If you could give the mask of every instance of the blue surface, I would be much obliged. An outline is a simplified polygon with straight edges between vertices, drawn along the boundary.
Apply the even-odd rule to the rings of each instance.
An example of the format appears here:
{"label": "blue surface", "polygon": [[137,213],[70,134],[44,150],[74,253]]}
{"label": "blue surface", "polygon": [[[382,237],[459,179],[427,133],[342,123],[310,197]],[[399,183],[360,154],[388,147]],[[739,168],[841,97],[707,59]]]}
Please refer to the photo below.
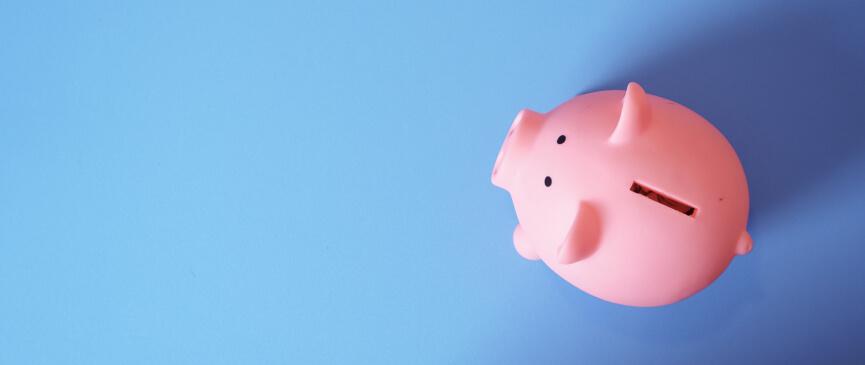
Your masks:
{"label": "blue surface", "polygon": [[[560,4],[513,1],[492,6],[453,2],[355,4],[233,2],[48,3],[0,1],[0,364],[533,363],[865,363],[865,192],[865,29],[862,3],[735,1],[695,6],[689,1]],[[511,119],[522,106],[546,111],[577,93],[624,86],[635,79],[650,92],[679,101],[704,115],[725,133],[739,152],[751,185],[753,254],[737,259],[716,283],[691,299],[664,308],[636,309],[605,303],[566,284],[540,263],[521,260],[509,241],[515,217],[507,194],[488,183],[493,161]]]}

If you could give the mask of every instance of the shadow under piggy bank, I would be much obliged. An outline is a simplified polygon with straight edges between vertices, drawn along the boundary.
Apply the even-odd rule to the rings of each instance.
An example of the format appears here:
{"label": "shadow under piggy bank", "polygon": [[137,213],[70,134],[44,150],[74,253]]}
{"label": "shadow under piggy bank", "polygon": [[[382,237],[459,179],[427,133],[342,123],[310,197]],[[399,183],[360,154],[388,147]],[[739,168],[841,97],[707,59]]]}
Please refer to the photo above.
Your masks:
{"label": "shadow under piggy bank", "polygon": [[707,289],[681,302],[665,307],[644,309],[616,306],[597,300],[587,300],[587,295],[557,285],[555,291],[564,301],[575,303],[577,313],[563,315],[561,326],[571,327],[590,318],[591,326],[611,328],[618,333],[650,342],[690,342],[718,336],[723,328],[741,313],[747,303],[759,302],[762,294],[759,271],[761,251],[783,250],[782,242],[763,242],[760,232],[771,228],[768,218],[803,191],[816,187],[822,179],[848,162],[865,147],[865,64],[859,55],[837,43],[836,24],[828,17],[817,15],[781,15],[773,13],[705,34],[667,51],[662,51],[597,85],[590,90],[621,89],[630,81],[640,82],[647,92],[674,100],[692,109],[713,123],[729,140],[739,155],[748,177],[751,205],[749,229],[754,239],[754,253],[735,258],[725,273]]}

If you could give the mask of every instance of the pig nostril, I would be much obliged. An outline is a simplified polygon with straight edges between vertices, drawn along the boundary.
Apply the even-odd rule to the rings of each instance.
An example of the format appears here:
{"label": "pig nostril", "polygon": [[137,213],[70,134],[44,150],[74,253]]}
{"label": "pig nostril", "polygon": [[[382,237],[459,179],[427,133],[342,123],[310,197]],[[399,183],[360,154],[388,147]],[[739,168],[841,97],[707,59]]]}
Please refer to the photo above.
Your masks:
{"label": "pig nostril", "polygon": [[566,140],[566,136],[564,135],[560,135],[557,140],[557,144],[563,144]]}
{"label": "pig nostril", "polygon": [[544,182],[544,183],[546,187],[550,187],[552,183],[552,180],[550,176],[546,176]]}

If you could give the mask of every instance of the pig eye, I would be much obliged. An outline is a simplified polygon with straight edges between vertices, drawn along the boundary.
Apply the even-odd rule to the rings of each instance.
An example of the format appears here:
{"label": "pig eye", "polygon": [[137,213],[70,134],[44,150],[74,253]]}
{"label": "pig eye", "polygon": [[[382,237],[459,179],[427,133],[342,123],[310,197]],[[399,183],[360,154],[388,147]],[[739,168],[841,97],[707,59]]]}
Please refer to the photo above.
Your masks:
{"label": "pig eye", "polygon": [[557,140],[557,144],[563,144],[566,140],[566,136],[564,135],[560,135]]}
{"label": "pig eye", "polygon": [[550,187],[552,183],[552,180],[550,176],[546,176],[544,182],[544,183],[546,187]]}

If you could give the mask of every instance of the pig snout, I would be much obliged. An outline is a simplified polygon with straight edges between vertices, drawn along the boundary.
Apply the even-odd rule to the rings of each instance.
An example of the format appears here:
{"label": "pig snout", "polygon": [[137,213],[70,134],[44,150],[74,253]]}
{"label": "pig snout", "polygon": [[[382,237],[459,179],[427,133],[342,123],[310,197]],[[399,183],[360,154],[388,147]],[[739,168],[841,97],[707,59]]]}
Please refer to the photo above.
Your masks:
{"label": "pig snout", "polygon": [[503,189],[508,190],[516,176],[521,161],[529,151],[536,135],[539,131],[544,118],[542,114],[524,108],[515,118],[500,150],[495,163],[491,178],[493,184]]}

